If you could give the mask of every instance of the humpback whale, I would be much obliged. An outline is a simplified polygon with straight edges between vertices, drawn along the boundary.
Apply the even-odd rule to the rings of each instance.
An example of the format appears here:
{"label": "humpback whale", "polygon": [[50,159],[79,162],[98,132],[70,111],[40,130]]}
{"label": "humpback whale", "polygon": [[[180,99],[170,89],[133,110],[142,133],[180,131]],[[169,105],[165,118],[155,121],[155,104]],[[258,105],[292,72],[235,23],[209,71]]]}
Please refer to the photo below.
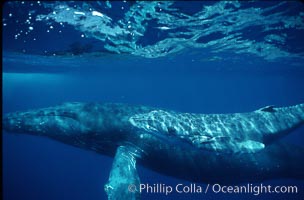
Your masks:
{"label": "humpback whale", "polygon": [[140,193],[138,189],[132,192],[128,190],[129,184],[140,185],[140,180],[136,166],[139,164],[163,174],[191,181],[210,183],[235,183],[253,181],[262,181],[267,179],[284,178],[304,179],[303,166],[304,168],[303,155],[304,151],[303,147],[283,143],[279,139],[304,123],[304,104],[284,107],[267,106],[252,112],[224,114],[205,114],[183,113],[157,108],[114,103],[86,103],[74,102],[52,107],[6,114],[3,119],[3,129],[8,132],[29,134],[48,137],[67,144],[106,155],[114,157],[112,168],[105,189],[109,199],[140,199]]}

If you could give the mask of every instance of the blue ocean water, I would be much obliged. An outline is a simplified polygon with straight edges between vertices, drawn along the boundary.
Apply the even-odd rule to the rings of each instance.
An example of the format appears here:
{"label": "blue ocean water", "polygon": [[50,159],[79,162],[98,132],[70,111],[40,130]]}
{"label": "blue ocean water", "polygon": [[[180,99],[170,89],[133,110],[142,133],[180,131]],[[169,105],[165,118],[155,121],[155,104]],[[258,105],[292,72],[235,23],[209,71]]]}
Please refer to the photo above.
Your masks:
{"label": "blue ocean water", "polygon": [[[220,113],[249,112],[268,105],[285,106],[304,103],[304,42],[301,38],[304,33],[304,4],[300,2],[242,2],[163,1],[159,2],[129,1],[63,2],[19,1],[5,3],[2,9],[3,45],[2,63],[3,71],[3,114],[10,112],[51,106],[66,102],[116,102],[159,107],[183,112],[204,113]],[[3,198],[7,200],[32,199],[60,199],[89,200],[107,198],[103,188],[108,178],[113,159],[102,155],[72,147],[47,138],[16,134],[10,134],[3,132]],[[211,192],[206,194],[141,194],[143,199],[304,199],[304,180],[282,179],[276,180],[267,180],[262,183],[276,185],[296,185],[299,189],[299,194],[216,194]],[[165,176],[139,166],[139,172],[142,183],[162,183],[167,185],[190,184],[190,182]],[[303,127],[282,139],[295,145],[303,146]],[[196,183],[205,187],[207,183]]]}

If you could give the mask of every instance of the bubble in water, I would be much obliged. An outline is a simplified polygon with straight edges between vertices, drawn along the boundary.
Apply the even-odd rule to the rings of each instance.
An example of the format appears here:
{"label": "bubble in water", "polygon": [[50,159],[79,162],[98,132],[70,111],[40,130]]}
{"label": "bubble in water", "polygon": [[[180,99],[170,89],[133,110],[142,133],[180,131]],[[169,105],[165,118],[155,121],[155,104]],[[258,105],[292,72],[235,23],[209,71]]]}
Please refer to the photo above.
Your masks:
{"label": "bubble in water", "polygon": [[31,25],[29,28],[29,30],[33,30],[34,29]]}

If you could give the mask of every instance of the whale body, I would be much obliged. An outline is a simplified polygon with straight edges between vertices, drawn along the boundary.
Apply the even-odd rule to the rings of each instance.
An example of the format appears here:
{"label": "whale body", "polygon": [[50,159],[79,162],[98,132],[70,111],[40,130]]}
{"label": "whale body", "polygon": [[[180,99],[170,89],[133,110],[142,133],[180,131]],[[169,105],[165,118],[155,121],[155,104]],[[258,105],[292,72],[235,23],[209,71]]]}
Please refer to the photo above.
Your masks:
{"label": "whale body", "polygon": [[140,199],[140,191],[128,192],[128,185],[132,183],[137,186],[141,183],[136,168],[138,163],[157,172],[167,175],[191,181],[210,183],[238,183],[244,181],[260,181],[276,178],[285,178],[304,179],[303,169],[304,165],[303,158],[304,148],[282,143],[279,139],[304,123],[304,104],[286,107],[267,106],[252,112],[225,114],[205,114],[183,113],[157,108],[114,103],[81,103],[75,102],[42,109],[31,110],[24,112],[9,113],[3,119],[3,129],[8,132],[29,134],[48,137],[67,144],[106,155],[114,157],[113,165],[109,177],[109,181],[104,185],[109,199]]}

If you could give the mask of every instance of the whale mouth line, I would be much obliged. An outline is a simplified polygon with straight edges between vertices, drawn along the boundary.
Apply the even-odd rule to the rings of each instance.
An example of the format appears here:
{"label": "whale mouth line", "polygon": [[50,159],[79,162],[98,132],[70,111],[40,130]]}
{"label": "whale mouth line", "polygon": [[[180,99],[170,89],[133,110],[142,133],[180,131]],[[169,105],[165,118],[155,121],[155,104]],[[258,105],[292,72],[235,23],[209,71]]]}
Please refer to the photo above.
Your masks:
{"label": "whale mouth line", "polygon": [[68,118],[78,121],[78,120],[75,116],[71,116],[58,114],[44,114],[46,115],[38,114],[40,115],[26,116],[6,116],[3,118],[3,122],[5,120],[15,120],[24,118],[25,119],[29,117],[34,117],[32,118],[39,117],[57,117]]}
{"label": "whale mouth line", "polygon": [[38,115],[41,117],[58,117],[72,119],[76,121],[78,121],[78,119],[76,117],[72,116],[62,115],[58,114],[54,115],[53,114],[51,115]]}
{"label": "whale mouth line", "polygon": [[[80,124],[79,120],[76,117],[64,115],[56,115],[50,114],[52,115],[45,114],[47,115],[43,115],[27,116],[7,116],[3,118],[2,123],[5,126],[6,125],[10,126],[11,125],[21,124],[23,122],[27,122],[25,121],[31,118],[33,119],[37,118],[55,118],[63,120],[70,120],[70,123],[72,120],[74,124],[75,123]],[[43,123],[47,123],[46,121]],[[38,121],[37,123],[39,123]]]}

